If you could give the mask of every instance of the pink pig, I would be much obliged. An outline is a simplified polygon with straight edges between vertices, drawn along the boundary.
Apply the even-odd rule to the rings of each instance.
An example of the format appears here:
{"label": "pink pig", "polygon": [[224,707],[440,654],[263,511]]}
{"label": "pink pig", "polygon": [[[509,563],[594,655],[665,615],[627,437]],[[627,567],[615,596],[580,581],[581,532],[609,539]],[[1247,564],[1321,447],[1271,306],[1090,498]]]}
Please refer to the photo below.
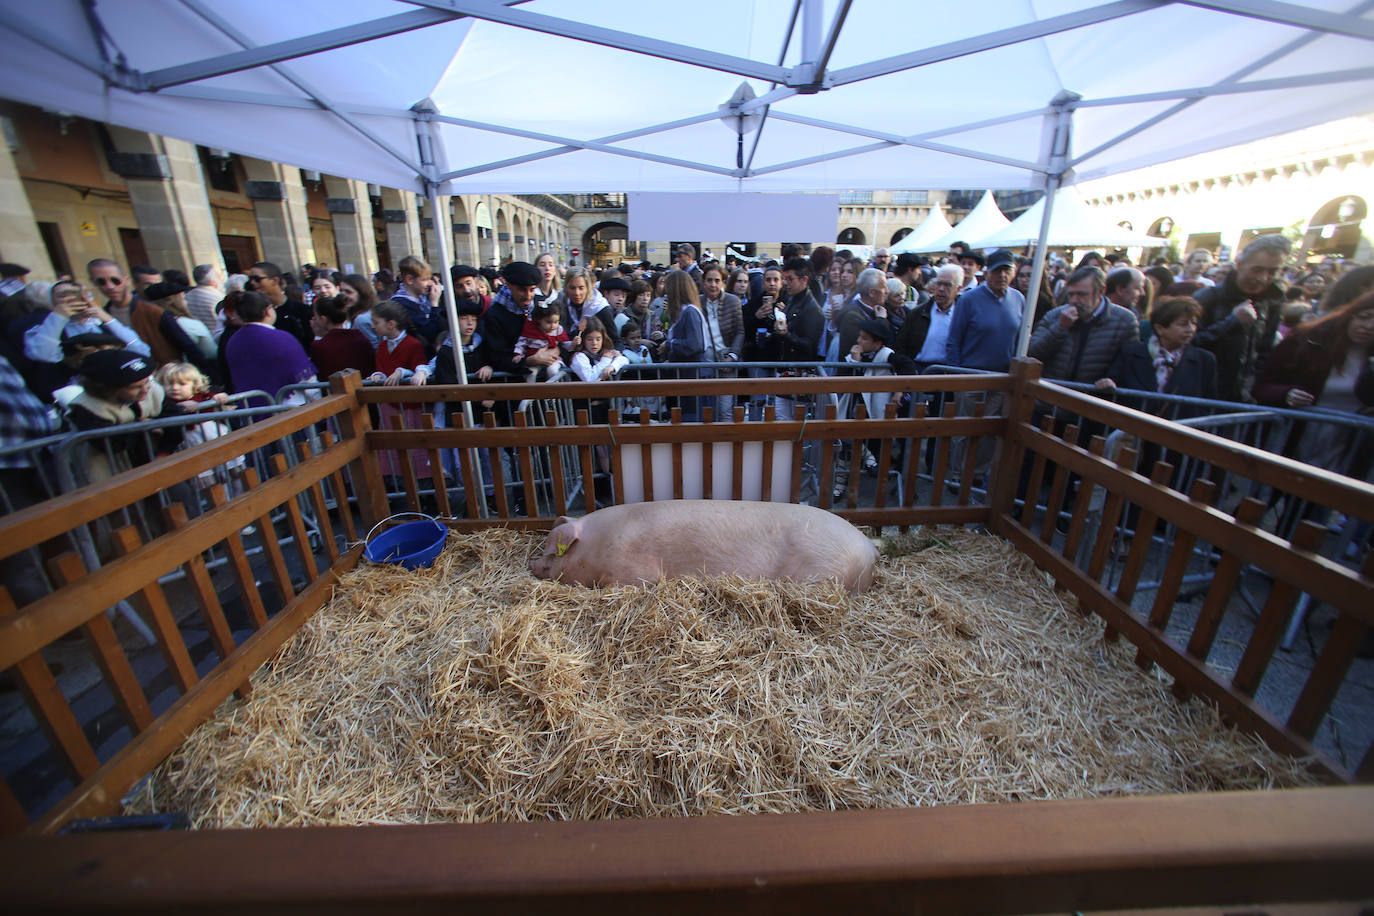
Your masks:
{"label": "pink pig", "polygon": [[845,519],[818,508],[793,504],[715,500],[673,500],[611,506],[581,518],[560,517],[548,536],[541,555],[530,561],[531,572],[540,579],[556,578],[565,583],[585,585],[642,584],[669,577],[699,574],[737,575],[748,578],[776,578],[803,581],[838,580],[853,594],[870,587],[878,552],[873,543]]}

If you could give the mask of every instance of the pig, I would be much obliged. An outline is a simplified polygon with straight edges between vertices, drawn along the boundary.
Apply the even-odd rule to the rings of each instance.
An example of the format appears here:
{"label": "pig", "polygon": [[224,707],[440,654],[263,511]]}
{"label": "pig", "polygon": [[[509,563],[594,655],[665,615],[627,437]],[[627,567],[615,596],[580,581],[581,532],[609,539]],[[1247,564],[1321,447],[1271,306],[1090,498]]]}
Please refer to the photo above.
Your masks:
{"label": "pig", "polygon": [[844,519],[819,508],[792,504],[717,500],[671,500],[611,506],[579,518],[559,517],[540,554],[529,563],[535,577],[588,586],[653,583],[663,578],[699,574],[806,581],[839,580],[852,595],[870,587],[879,551],[871,541]]}

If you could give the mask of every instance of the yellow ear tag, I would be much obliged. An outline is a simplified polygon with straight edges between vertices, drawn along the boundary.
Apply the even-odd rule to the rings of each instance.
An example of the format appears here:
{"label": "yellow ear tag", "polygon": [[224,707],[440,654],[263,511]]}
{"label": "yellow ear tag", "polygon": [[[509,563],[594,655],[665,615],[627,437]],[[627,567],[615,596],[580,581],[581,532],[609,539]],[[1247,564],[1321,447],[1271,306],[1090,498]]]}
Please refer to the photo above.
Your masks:
{"label": "yellow ear tag", "polygon": [[557,546],[557,553],[556,555],[560,557],[566,554],[568,550],[570,545],[560,542],[559,542]]}

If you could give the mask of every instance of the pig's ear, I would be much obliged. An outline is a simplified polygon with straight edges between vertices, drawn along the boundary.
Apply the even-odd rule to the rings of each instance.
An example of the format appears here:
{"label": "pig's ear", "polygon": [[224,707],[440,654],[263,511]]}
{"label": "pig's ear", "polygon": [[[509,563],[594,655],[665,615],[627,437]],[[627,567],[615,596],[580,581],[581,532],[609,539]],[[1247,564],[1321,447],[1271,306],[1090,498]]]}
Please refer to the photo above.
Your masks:
{"label": "pig's ear", "polygon": [[560,557],[567,555],[579,541],[579,537],[575,536],[569,541],[565,542],[560,539],[557,545],[556,551],[556,555]]}
{"label": "pig's ear", "polygon": [[573,522],[573,518],[565,515],[561,515],[556,520],[554,526],[555,528]]}

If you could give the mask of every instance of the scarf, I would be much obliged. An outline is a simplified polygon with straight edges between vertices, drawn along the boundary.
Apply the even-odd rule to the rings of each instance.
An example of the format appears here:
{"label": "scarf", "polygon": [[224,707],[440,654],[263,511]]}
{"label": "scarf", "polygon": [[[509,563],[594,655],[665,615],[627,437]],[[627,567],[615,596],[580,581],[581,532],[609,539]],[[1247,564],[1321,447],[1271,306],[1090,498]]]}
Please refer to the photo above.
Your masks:
{"label": "scarf", "polygon": [[527,310],[516,305],[514,302],[508,286],[502,286],[492,298],[492,303],[500,305],[510,312],[518,315],[527,316],[528,314]]}
{"label": "scarf", "polygon": [[1174,370],[1181,358],[1183,352],[1182,348],[1176,351],[1164,350],[1157,337],[1152,336],[1148,341],[1147,345],[1155,372],[1158,392],[1164,392]]}

